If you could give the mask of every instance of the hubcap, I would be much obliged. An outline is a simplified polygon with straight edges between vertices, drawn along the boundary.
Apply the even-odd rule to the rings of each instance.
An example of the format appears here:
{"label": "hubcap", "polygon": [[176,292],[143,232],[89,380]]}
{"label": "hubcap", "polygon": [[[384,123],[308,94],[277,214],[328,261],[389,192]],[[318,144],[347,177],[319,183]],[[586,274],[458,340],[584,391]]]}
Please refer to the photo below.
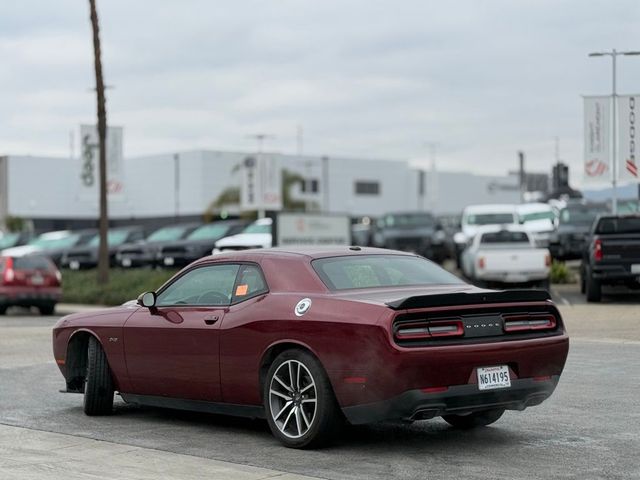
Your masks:
{"label": "hubcap", "polygon": [[315,418],[317,406],[317,394],[315,382],[310,372],[303,363],[296,360],[289,360],[279,365],[270,381],[269,396],[270,414],[272,419],[282,434],[290,438],[298,438],[304,435],[312,425]]}

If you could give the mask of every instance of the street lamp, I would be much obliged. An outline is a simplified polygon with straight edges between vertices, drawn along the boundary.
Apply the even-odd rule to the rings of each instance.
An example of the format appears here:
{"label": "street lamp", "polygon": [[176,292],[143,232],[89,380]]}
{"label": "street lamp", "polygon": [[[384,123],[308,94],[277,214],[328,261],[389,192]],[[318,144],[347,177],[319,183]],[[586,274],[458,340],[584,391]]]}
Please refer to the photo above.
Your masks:
{"label": "street lamp", "polygon": [[616,59],[618,55],[631,56],[640,55],[640,51],[622,51],[620,52],[613,49],[609,52],[593,52],[588,54],[589,57],[595,57],[610,56],[612,59],[612,140],[612,210],[613,215],[617,213],[617,136],[616,127],[617,117],[616,113],[617,107],[616,99],[617,95],[616,88]]}

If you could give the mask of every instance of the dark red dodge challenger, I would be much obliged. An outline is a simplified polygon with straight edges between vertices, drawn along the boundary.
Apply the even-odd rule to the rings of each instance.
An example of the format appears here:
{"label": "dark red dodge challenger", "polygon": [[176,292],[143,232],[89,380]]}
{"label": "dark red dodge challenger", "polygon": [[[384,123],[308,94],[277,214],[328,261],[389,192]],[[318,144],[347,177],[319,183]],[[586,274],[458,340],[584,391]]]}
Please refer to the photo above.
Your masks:
{"label": "dark red dodge challenger", "polygon": [[497,420],[506,409],[519,410],[542,403],[554,391],[566,360],[569,342],[560,314],[545,291],[490,291],[470,286],[426,259],[407,253],[356,247],[319,249],[267,249],[219,254],[192,263],[155,292],[142,293],[137,301],[99,312],[65,316],[53,330],[53,352],[70,392],[84,393],[84,411],[89,415],[110,414],[115,390],[129,403],[261,418],[266,418],[274,435],[288,447],[313,447],[330,440],[345,419],[354,425],[396,419],[411,421],[441,416],[453,426],[464,428],[487,425]]}

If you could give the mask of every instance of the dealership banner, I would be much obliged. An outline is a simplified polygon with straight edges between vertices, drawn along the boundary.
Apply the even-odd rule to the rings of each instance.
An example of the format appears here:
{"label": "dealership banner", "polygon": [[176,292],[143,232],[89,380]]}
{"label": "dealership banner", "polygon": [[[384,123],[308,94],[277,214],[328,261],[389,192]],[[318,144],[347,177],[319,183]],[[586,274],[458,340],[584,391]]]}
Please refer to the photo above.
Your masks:
{"label": "dealership banner", "polygon": [[[97,127],[93,125],[80,125],[80,172],[79,176],[81,197],[92,201],[98,201],[99,169],[99,152]],[[109,199],[116,199],[122,196],[124,183],[123,172],[123,127],[108,127],[106,138],[106,154],[107,188]]]}
{"label": "dealership banner", "polygon": [[636,122],[638,117],[637,112],[640,107],[640,95],[619,95],[617,101],[618,133],[618,178],[623,183],[636,182],[640,182],[640,175],[638,169],[638,160],[636,154]]}
{"label": "dealership banner", "polygon": [[611,118],[611,96],[586,96],[584,100],[584,183],[610,183],[612,179],[610,156]]}
{"label": "dealership banner", "polygon": [[268,210],[277,211],[282,210],[283,206],[282,201],[282,171],[278,160],[274,155],[258,154],[257,155],[247,156],[244,160],[242,166],[243,171],[241,189],[241,208],[244,211],[261,210]]}

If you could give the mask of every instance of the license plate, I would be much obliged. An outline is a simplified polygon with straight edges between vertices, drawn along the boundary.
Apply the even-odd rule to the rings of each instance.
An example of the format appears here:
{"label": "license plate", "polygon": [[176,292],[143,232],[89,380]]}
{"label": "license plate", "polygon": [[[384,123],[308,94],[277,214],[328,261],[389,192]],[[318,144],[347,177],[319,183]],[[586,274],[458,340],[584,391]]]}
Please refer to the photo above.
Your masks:
{"label": "license plate", "polygon": [[640,274],[640,264],[632,264],[631,267],[631,273],[638,274]]}
{"label": "license plate", "polygon": [[165,259],[164,257],[164,265],[165,265],[169,266],[174,265],[174,258],[170,257],[166,257]]}
{"label": "license plate", "polygon": [[34,285],[41,285],[44,283],[44,279],[42,276],[36,275],[38,276],[32,276],[31,279],[31,284]]}
{"label": "license plate", "polygon": [[486,390],[502,388],[507,388],[511,386],[509,371],[508,366],[481,367],[477,368],[477,375],[479,390]]}
{"label": "license plate", "polygon": [[519,274],[507,274],[506,278],[505,276],[505,281],[511,283],[522,283],[527,281],[527,277],[523,275]]}
{"label": "license plate", "polygon": [[121,261],[121,265],[124,267],[131,267],[132,263],[131,259],[127,258],[123,258]]}
{"label": "license plate", "polygon": [[70,261],[69,264],[69,268],[72,270],[79,270],[80,268],[80,263],[77,261]]}

